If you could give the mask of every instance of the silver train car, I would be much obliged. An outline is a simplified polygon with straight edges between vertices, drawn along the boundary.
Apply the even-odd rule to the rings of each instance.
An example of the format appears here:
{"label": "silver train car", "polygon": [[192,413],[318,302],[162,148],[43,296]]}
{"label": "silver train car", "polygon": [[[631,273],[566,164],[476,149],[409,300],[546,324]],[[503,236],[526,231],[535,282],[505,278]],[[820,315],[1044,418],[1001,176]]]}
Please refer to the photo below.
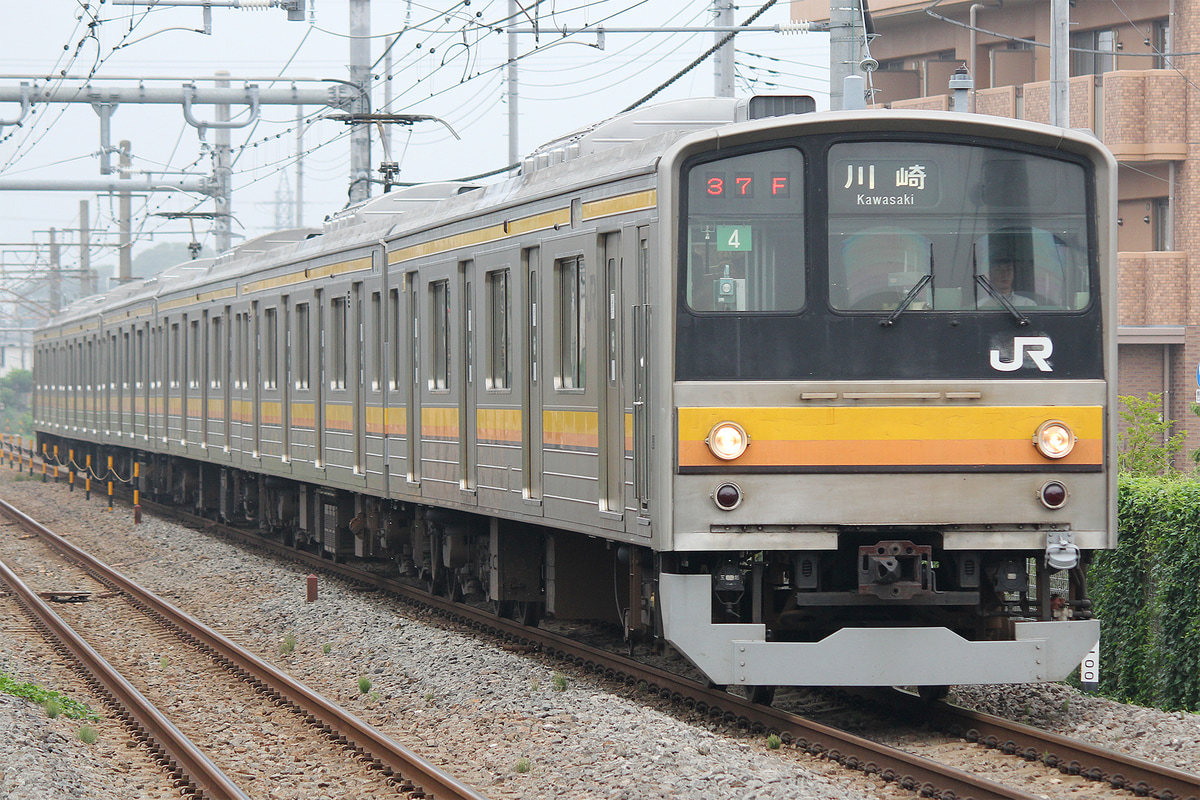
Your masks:
{"label": "silver train car", "polygon": [[717,684],[762,687],[973,684],[1062,680],[1099,638],[1086,593],[1085,566],[1093,552],[1115,546],[1115,161],[1094,139],[1066,130],[971,114],[878,111],[812,113],[808,98],[681,101],[631,113],[549,143],[529,158],[518,176],[493,185],[439,184],[396,191],[342,212],[319,229],[284,231],[72,305],[35,334],[35,410],[40,451],[114,461],[124,477],[139,463],[145,492],[339,558],[388,559],[438,593],[486,602],[523,621],[589,619],[620,625],[630,639],[667,641]]}

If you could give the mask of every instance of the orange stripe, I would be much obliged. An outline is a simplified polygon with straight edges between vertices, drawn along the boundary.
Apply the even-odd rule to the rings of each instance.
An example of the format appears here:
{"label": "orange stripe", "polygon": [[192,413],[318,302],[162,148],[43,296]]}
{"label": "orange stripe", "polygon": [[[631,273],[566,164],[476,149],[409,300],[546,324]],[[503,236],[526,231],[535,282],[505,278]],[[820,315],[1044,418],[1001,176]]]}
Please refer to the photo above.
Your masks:
{"label": "orange stripe", "polygon": [[717,459],[703,442],[680,442],[680,466],[732,466],[737,467],[786,466],[804,467],[827,466],[902,466],[1035,465],[1039,464],[1094,465],[1103,462],[1103,443],[1099,439],[1079,440],[1071,454],[1064,458],[1052,461],[1041,456],[1030,441],[994,440],[941,440],[773,441],[753,440],[745,453],[733,462]]}

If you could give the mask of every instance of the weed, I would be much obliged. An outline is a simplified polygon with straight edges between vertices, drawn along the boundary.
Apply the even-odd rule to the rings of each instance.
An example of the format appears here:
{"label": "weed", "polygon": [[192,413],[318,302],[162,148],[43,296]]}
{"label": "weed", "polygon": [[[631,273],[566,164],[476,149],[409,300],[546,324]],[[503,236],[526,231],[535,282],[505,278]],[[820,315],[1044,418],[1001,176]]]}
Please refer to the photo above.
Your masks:
{"label": "weed", "polygon": [[62,712],[62,706],[55,698],[49,698],[43,703],[43,707],[47,716],[51,719],[56,719]]}
{"label": "weed", "polygon": [[363,676],[358,678],[358,687],[360,694],[366,694],[370,691],[372,684],[369,678]]}
{"label": "weed", "polygon": [[99,733],[96,728],[86,724],[79,729],[78,738],[83,742],[90,745],[95,743],[99,737]]}
{"label": "weed", "polygon": [[773,733],[767,737],[766,744],[767,748],[772,750],[779,749],[782,744],[781,738]]}
{"label": "weed", "polygon": [[322,647],[322,652],[327,655],[331,652],[332,645],[328,643],[324,643]]}
{"label": "weed", "polygon": [[431,703],[435,697],[435,693],[431,691],[424,694],[424,699],[427,703]]}
{"label": "weed", "polygon": [[288,632],[279,646],[279,654],[286,656],[294,652],[297,642],[297,638],[294,633]]}
{"label": "weed", "polygon": [[555,672],[552,677],[552,682],[555,690],[560,692],[565,691],[568,685],[567,679],[565,675],[559,672]]}
{"label": "weed", "polygon": [[168,666],[169,662],[167,656],[162,656],[159,662],[160,668],[165,670]]}
{"label": "weed", "polygon": [[540,688],[541,684],[538,678],[535,677],[530,679],[530,690],[533,692],[537,692]]}
{"label": "weed", "polygon": [[1061,712],[1068,712],[1070,705],[1070,698],[1065,698],[1062,703],[1061,708]]}
{"label": "weed", "polygon": [[21,697],[43,706],[49,700],[53,700],[58,703],[62,713],[70,718],[94,721],[99,721],[100,717],[85,704],[67,697],[58,692],[48,690],[38,685],[26,682],[18,682],[8,673],[0,672],[0,693]]}
{"label": "weed", "polygon": [[518,760],[514,766],[514,770],[518,773],[526,773],[530,771],[531,765],[530,761],[527,758],[523,757]]}

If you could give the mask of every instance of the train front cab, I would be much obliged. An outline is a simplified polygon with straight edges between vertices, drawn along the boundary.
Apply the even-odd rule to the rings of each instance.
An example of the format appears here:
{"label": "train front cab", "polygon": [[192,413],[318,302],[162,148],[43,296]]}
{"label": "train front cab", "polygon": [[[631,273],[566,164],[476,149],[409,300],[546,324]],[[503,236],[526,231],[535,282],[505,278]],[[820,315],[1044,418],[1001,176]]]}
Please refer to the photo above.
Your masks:
{"label": "train front cab", "polygon": [[1113,161],[1090,140],[1061,130],[954,115],[850,112],[783,123],[750,123],[715,140],[695,136],[663,160],[664,203],[680,210],[664,251],[676,254],[663,279],[673,288],[675,339],[663,362],[674,364],[667,421],[676,452],[669,476],[671,534],[658,585],[666,637],[716,683],[730,685],[937,685],[1047,681],[1065,678],[1100,637],[1086,594],[1084,567],[1094,551],[1115,546]]}

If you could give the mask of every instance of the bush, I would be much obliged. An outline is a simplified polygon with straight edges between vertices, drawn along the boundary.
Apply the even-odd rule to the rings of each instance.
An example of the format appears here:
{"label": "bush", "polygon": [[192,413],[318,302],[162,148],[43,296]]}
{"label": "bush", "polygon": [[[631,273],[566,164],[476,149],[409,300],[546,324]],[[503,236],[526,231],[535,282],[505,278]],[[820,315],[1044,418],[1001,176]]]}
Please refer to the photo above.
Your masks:
{"label": "bush", "polygon": [[1118,496],[1120,540],[1117,550],[1098,553],[1089,570],[1090,593],[1103,629],[1100,692],[1117,699],[1167,709],[1200,710],[1200,555],[1200,482],[1165,476],[1121,475]]}

